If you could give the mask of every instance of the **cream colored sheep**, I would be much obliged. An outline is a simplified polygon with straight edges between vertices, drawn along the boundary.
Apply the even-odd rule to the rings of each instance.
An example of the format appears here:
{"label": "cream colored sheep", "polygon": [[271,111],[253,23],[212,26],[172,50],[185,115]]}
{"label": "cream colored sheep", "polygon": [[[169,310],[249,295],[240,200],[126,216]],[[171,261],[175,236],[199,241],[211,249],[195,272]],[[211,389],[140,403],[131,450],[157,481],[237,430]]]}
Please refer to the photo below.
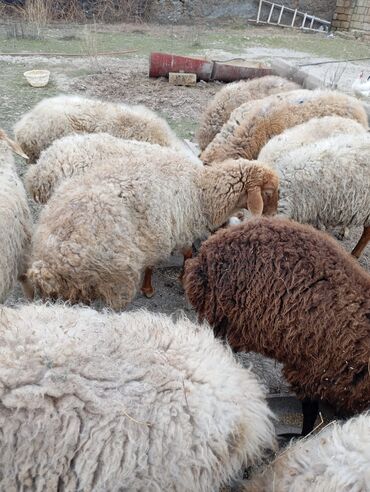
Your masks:
{"label": "cream colored sheep", "polygon": [[230,483],[244,467],[257,462],[268,448],[274,445],[274,432],[271,415],[262,389],[253,373],[237,365],[230,350],[214,339],[212,332],[207,326],[198,326],[183,318],[174,323],[169,317],[142,312],[120,314],[102,314],[88,308],[50,307],[33,304],[16,309],[0,308],[0,488],[3,492],[16,490],[85,492],[98,491],[185,491],[213,492]]}
{"label": "cream colored sheep", "polygon": [[197,134],[197,138],[201,150],[204,150],[220,131],[222,127],[228,120],[232,111],[247,102],[263,98],[272,94],[295,90],[299,88],[298,84],[277,76],[266,76],[264,77],[248,80],[244,80],[228,84],[218,91],[208,105],[200,123],[200,126]]}
{"label": "cream colored sheep", "polygon": [[[41,153],[36,165],[30,166],[25,177],[26,188],[35,201],[41,203],[46,203],[54,191],[63,180],[77,174],[82,174],[92,167],[97,168],[106,162],[124,156],[123,167],[131,165],[130,160],[131,155],[139,157],[143,153],[155,153],[161,150],[161,146],[132,140],[124,140],[105,133],[95,133],[97,134],[71,135],[57,140]],[[200,166],[202,161],[197,160]]]}
{"label": "cream colored sheep", "polygon": [[193,155],[189,148],[178,139],[165,120],[144,106],[132,106],[87,98],[79,96],[63,95],[51,98],[44,99],[20,119],[13,128],[17,141],[28,156],[31,162],[36,162],[42,150],[48,147],[56,139],[75,133],[94,133],[105,132],[117,137],[127,139],[134,139],[154,143],[183,151],[190,157]]}
{"label": "cream colored sheep", "polygon": [[286,130],[282,133],[272,138],[262,149],[259,154],[258,159],[264,162],[272,164],[291,151],[296,150],[305,145],[317,142],[333,136],[354,134],[352,135],[366,134],[366,128],[354,120],[336,116],[327,116],[320,118],[314,118],[300,125],[295,126]]}
{"label": "cream colored sheep", "polygon": [[223,126],[221,131],[203,152],[200,159],[206,164],[221,162],[227,158],[237,158],[256,159],[264,145],[272,138],[287,129],[307,121],[314,117],[335,116],[340,116],[356,120],[366,128],[368,127],[367,115],[361,103],[355,98],[336,91],[320,91],[299,90],[270,96],[260,100],[245,104],[233,111],[228,122]]}
{"label": "cream colored sheep", "polygon": [[370,415],[368,412],[343,423],[333,422],[317,434],[307,439],[298,440],[278,455],[271,465],[249,481],[240,489],[244,492],[300,492],[304,491],[321,492],[364,492],[370,489]]}
{"label": "cream colored sheep", "polygon": [[18,144],[8,138],[4,131],[0,129],[0,302],[4,301],[18,279],[27,297],[32,297],[32,290],[25,276],[28,266],[28,256],[30,252],[32,224],[31,217],[24,188],[16,172],[12,151],[26,158]]}
{"label": "cream colored sheep", "polygon": [[280,177],[280,189],[279,214],[302,223],[310,224],[320,229],[328,229],[339,227],[343,229],[358,226],[364,227],[363,234],[352,254],[358,258],[370,240],[370,168],[369,164],[370,146],[370,133],[354,135],[340,135],[306,145],[281,156],[273,165]]}
{"label": "cream colored sheep", "polygon": [[278,180],[276,174],[269,168],[258,163],[241,160],[227,162],[217,168],[206,168],[194,166],[181,154],[169,149],[163,148],[145,153],[142,149],[130,155],[128,165],[122,159],[107,164],[105,169],[91,170],[83,175],[72,177],[58,188],[42,212],[34,238],[32,259],[33,263],[28,275],[43,297],[60,297],[66,300],[88,302],[99,298],[116,310],[126,306],[136,294],[142,274],[146,269],[143,291],[146,295],[153,295],[153,290],[150,283],[151,267],[164,260],[175,250],[187,250],[197,238],[202,238],[223,224],[234,211],[246,206],[255,215],[274,213],[277,207],[278,191]]}

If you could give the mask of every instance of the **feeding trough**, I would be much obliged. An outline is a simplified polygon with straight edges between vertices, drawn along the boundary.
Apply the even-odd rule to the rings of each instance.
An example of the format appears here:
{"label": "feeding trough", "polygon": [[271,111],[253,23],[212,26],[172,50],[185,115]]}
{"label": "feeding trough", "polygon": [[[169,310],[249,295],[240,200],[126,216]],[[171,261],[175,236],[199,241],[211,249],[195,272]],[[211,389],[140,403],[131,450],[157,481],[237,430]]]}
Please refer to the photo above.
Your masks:
{"label": "feeding trough", "polygon": [[24,75],[29,84],[33,87],[43,87],[47,85],[49,81],[50,73],[50,71],[46,70],[32,70],[24,72]]}
{"label": "feeding trough", "polygon": [[153,52],[150,56],[150,60],[149,77],[168,77],[168,73],[192,73],[196,74],[198,80],[210,81],[211,80],[217,80],[225,82],[229,82],[237,80],[254,78],[272,74],[273,70],[268,64],[253,60],[238,59],[227,61],[214,61],[199,57],[199,58],[187,56],[177,55],[167,53]]}

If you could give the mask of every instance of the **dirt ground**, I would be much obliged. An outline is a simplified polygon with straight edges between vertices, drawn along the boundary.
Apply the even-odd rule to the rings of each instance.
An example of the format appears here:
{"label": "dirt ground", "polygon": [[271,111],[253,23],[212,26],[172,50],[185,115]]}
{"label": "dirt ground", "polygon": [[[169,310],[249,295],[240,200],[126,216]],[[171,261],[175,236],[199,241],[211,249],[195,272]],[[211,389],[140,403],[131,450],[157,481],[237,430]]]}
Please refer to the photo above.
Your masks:
{"label": "dirt ground", "polygon": [[[194,88],[170,86],[165,78],[148,79],[148,53],[157,50],[207,56],[221,61],[237,57],[263,60],[267,62],[279,57],[298,65],[330,60],[337,60],[334,64],[305,66],[307,71],[321,78],[323,84],[336,85],[341,89],[350,93],[352,83],[363,69],[366,76],[370,74],[370,59],[347,63],[342,59],[370,57],[370,47],[358,41],[337,36],[329,37],[325,34],[306,34],[295,31],[242,26],[222,27],[212,29],[206,26],[166,26],[132,25],[98,26],[91,32],[91,27],[71,26],[55,26],[44,30],[42,40],[22,39],[12,39],[8,24],[0,25],[0,85],[1,101],[0,126],[11,132],[12,127],[22,113],[26,111],[43,98],[61,93],[75,93],[134,104],[144,104],[166,118],[178,135],[194,141],[197,124],[208,102],[224,84],[199,82]],[[178,279],[182,259],[175,254],[170,261],[156,269],[154,277],[156,296],[149,300],[139,294],[128,309],[144,308],[154,311],[172,314],[183,311],[194,320],[195,315],[186,301]],[[287,394],[289,390],[281,375],[279,364],[254,354],[244,354],[240,356],[246,365],[252,364],[256,372],[267,387],[270,394]],[[36,89],[29,87],[23,77],[23,71],[34,68],[48,68],[51,72],[51,82],[46,88]],[[94,36],[98,49],[115,51],[129,48],[138,49],[135,54],[117,57],[97,57],[96,51],[89,49],[87,42],[88,36]],[[35,53],[48,52],[81,53],[82,57],[43,56],[13,56],[23,50]],[[347,251],[352,248],[360,234],[361,230],[351,230],[349,239],[342,242]],[[18,287],[9,298],[8,305],[25,301]],[[370,272],[370,246],[359,262]],[[26,172],[24,162],[17,160],[18,169],[21,176]],[[40,208],[30,201],[36,223]]]}

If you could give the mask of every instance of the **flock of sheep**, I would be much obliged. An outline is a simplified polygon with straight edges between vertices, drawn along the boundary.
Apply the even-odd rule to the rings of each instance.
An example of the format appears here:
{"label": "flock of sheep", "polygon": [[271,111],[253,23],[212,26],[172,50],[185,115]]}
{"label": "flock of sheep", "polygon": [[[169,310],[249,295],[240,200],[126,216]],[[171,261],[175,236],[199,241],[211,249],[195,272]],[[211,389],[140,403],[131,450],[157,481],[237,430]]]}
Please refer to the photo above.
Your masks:
{"label": "flock of sheep", "polygon": [[[199,126],[198,140],[201,151],[199,158],[173,132],[165,121],[147,108],[65,95],[43,100],[15,123],[13,140],[0,131],[0,302],[4,302],[18,279],[30,302],[38,295],[44,301],[0,309],[0,490],[129,491],[216,491],[227,485],[241,491],[370,491],[370,276],[356,261],[370,240],[370,139],[367,116],[360,101],[337,91],[301,90],[295,83],[273,76],[230,84],[219,91],[206,109]],[[240,350],[257,352],[282,362],[286,379],[303,403],[303,437],[312,432],[320,403],[328,403],[345,422],[334,422],[318,434],[295,441],[271,461],[266,458],[276,447],[274,417],[267,405],[265,391],[251,369],[241,368],[231,353]],[[140,291],[149,298],[153,295],[152,272],[156,265],[178,250],[185,256],[180,281],[202,324],[146,312],[120,313]],[[353,226],[363,226],[363,233],[351,255],[324,230],[339,228],[339,236],[347,236]],[[33,227],[25,189],[36,202],[44,205],[37,224]],[[30,162],[23,184],[15,169],[13,151]],[[99,301],[112,310],[99,312],[85,305]],[[195,241],[204,240],[194,259]],[[243,476],[243,470],[254,466],[252,476]]]}

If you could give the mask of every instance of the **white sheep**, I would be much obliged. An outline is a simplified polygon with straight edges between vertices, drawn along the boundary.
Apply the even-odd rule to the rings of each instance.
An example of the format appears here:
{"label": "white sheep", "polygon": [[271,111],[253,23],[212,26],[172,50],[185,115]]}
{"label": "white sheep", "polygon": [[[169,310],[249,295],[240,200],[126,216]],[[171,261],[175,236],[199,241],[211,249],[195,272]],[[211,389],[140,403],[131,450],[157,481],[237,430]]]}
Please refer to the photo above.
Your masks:
{"label": "white sheep", "polygon": [[275,172],[259,163],[242,160],[226,162],[217,168],[207,168],[191,165],[184,155],[164,147],[154,150],[132,145],[127,159],[118,159],[78,176],[74,176],[60,185],[41,213],[33,244],[32,263],[28,275],[43,297],[61,297],[72,302],[102,300],[115,309],[122,309],[136,294],[142,273],[146,271],[142,292],[148,296],[154,295],[151,283],[151,268],[161,261],[167,259],[173,250],[188,251],[196,238],[203,238],[223,224],[232,213],[242,207],[248,208],[254,214],[270,214],[276,212],[278,193],[278,180]]}
{"label": "white sheep", "polygon": [[[46,203],[54,191],[63,180],[77,174],[82,174],[92,167],[97,168],[106,162],[121,157],[125,157],[123,164],[123,171],[125,166],[130,166],[130,155],[138,156],[143,152],[147,154],[161,151],[161,146],[133,140],[124,140],[105,133],[97,133],[95,134],[70,135],[54,141],[48,148],[42,151],[36,165],[29,167],[25,177],[26,188],[35,201],[41,203]],[[194,164],[203,165],[195,156],[191,160]]]}
{"label": "white sheep", "polygon": [[228,122],[223,126],[220,132],[202,153],[200,157],[204,164],[215,165],[227,158],[235,158],[256,159],[264,145],[272,138],[287,129],[307,121],[314,117],[335,116],[340,116],[356,120],[367,129],[368,125],[367,115],[361,102],[350,96],[336,91],[308,90],[298,90],[271,96],[242,105],[233,111]]}
{"label": "white sheep", "polygon": [[310,224],[320,229],[339,227],[343,228],[355,226],[364,226],[364,232],[352,254],[358,258],[370,239],[370,168],[369,164],[370,144],[370,134],[340,135],[303,146],[284,155],[274,162],[274,167],[279,174],[280,182],[280,196],[278,212],[282,215],[302,223]]}
{"label": "white sheep", "polygon": [[31,245],[32,222],[25,191],[23,185],[16,172],[12,151],[26,158],[21,148],[6,135],[4,131],[0,129],[0,302],[4,301],[18,279],[27,297],[32,297],[32,289],[25,275],[28,265],[28,257]]}
{"label": "white sheep", "polygon": [[245,103],[263,98],[272,94],[295,90],[299,88],[298,84],[277,76],[267,76],[248,80],[244,80],[228,84],[218,91],[208,105],[200,123],[197,138],[201,150],[204,150],[228,120],[233,110]]}
{"label": "white sheep", "polygon": [[312,143],[334,136],[343,134],[352,135],[366,134],[367,129],[356,121],[351,119],[337,116],[327,116],[320,118],[314,118],[302,124],[293,127],[286,130],[282,133],[269,140],[259,153],[258,159],[262,162],[272,164],[287,153],[292,150],[298,149],[303,146]]}
{"label": "white sheep", "polygon": [[327,426],[320,432],[308,438],[293,442],[291,446],[281,452],[267,468],[247,482],[240,490],[244,492],[300,492],[304,491],[329,492],[349,491],[356,492],[364,492],[370,489],[370,414],[366,413],[344,422],[333,422]]}
{"label": "white sheep", "polygon": [[31,162],[36,162],[42,150],[48,147],[56,139],[75,133],[94,133],[105,132],[117,137],[127,139],[134,139],[158,144],[164,146],[168,146],[186,153],[191,157],[193,155],[190,149],[178,139],[165,120],[144,106],[131,106],[124,104],[114,103],[72,95],[62,95],[51,98],[44,99],[21,118],[14,126],[14,131],[17,141],[28,156]]}
{"label": "white sheep", "polygon": [[208,326],[197,326],[183,317],[174,323],[169,317],[143,312],[119,314],[99,313],[90,309],[32,304],[14,309],[0,307],[0,433],[0,489],[4,491],[18,490],[108,491],[217,491],[237,477],[244,467],[258,462],[266,449],[275,446],[271,412],[267,405],[263,391],[254,374],[236,363],[230,350],[216,340]]}

